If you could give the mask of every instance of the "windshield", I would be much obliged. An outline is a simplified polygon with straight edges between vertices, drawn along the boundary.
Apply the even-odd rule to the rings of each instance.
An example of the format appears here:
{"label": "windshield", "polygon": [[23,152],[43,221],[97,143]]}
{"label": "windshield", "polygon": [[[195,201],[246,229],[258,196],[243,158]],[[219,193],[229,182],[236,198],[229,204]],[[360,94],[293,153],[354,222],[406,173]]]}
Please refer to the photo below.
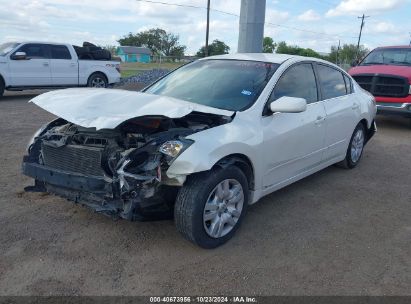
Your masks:
{"label": "windshield", "polygon": [[177,98],[199,104],[232,111],[241,111],[251,106],[256,100],[280,64],[251,61],[229,60],[211,60],[200,60],[185,66],[173,72],[146,89],[145,92],[158,95],[163,95]]}
{"label": "windshield", "polygon": [[6,55],[18,45],[18,43],[5,43],[0,45],[0,56],[4,56]]}
{"label": "windshield", "polygon": [[384,65],[406,65],[411,66],[411,48],[385,48],[381,49],[377,49],[371,52],[360,64],[361,65],[383,64]]}

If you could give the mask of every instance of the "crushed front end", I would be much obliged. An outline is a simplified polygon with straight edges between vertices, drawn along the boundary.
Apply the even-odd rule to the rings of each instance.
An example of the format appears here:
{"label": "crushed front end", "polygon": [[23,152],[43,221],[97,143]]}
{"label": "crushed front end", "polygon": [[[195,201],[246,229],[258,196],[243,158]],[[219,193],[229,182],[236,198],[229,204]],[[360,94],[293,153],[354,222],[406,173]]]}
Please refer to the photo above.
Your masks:
{"label": "crushed front end", "polygon": [[166,217],[170,217],[177,192],[184,182],[184,178],[172,179],[167,177],[166,172],[173,160],[193,143],[186,136],[230,121],[231,117],[203,113],[193,112],[181,118],[151,117],[138,117],[126,121],[114,129],[105,129],[85,128],[60,118],[55,120],[37,132],[28,146],[28,153],[23,160],[22,169],[24,174],[35,179],[34,186],[26,187],[26,191],[49,192],[87,206],[100,213],[130,220],[139,220]]}

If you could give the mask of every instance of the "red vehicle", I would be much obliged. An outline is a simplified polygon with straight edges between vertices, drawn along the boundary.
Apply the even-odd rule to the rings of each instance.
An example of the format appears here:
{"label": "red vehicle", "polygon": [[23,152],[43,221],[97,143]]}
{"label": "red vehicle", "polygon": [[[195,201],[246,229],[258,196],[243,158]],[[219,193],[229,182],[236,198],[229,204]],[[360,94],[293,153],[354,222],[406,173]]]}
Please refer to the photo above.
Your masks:
{"label": "red vehicle", "polygon": [[380,47],[373,50],[356,66],[349,70],[349,74],[353,77],[362,88],[368,91],[375,96],[377,104],[378,113],[385,114],[394,114],[406,117],[411,118],[411,46],[389,46],[387,47]]}

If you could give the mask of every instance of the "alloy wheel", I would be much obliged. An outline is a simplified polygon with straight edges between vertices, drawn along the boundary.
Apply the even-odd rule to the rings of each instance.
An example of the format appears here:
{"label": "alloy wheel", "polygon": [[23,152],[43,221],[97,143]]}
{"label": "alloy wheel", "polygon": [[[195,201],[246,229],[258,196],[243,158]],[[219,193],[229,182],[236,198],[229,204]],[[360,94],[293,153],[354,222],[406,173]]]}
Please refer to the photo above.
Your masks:
{"label": "alloy wheel", "polygon": [[104,88],[106,87],[105,80],[100,77],[94,77],[96,78],[92,79],[91,83],[91,87],[98,88]]}
{"label": "alloy wheel", "polygon": [[228,234],[235,226],[240,218],[244,203],[244,191],[242,186],[236,179],[227,179],[220,182],[211,192],[204,207],[203,218],[203,222],[206,233],[213,238],[219,238]]}
{"label": "alloy wheel", "polygon": [[364,145],[364,132],[362,128],[359,128],[356,132],[352,140],[351,149],[351,160],[353,163],[357,163],[359,160],[361,156]]}

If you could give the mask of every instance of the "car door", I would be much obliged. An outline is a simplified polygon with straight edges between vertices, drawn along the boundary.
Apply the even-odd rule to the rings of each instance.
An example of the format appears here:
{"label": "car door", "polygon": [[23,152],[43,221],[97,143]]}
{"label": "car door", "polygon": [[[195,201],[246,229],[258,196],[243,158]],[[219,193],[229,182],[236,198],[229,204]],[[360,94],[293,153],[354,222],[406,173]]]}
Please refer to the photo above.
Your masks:
{"label": "car door", "polygon": [[312,63],[306,62],[294,65],[287,69],[276,84],[270,97],[267,106],[282,96],[298,97],[307,99],[307,110],[300,113],[271,113],[263,118],[264,150],[264,159],[266,166],[266,170],[263,181],[264,188],[268,190],[271,188],[298,177],[311,170],[317,167],[321,164],[324,150],[325,128],[324,124],[325,120],[325,110],[322,102],[318,101],[318,91]]}
{"label": "car door", "polygon": [[340,157],[346,154],[346,150],[353,131],[359,120],[355,112],[359,110],[359,104],[352,92],[352,85],[350,79],[339,70],[329,65],[316,63],[316,72],[318,76],[321,90],[321,98],[324,104],[326,115],[326,128],[325,145],[327,149],[324,156],[325,161]]}
{"label": "car door", "polygon": [[78,85],[78,61],[70,52],[67,46],[63,45],[50,45],[50,51],[51,57],[50,61],[51,73],[53,85],[58,86],[67,86]]}
{"label": "car door", "polygon": [[[10,57],[10,61],[9,66],[10,70],[11,86],[27,86],[31,87],[42,86],[48,86],[52,85],[49,54],[48,46],[44,44],[39,44],[27,43],[18,48]],[[26,59],[13,59],[13,55],[18,52],[22,52],[26,53]]]}

